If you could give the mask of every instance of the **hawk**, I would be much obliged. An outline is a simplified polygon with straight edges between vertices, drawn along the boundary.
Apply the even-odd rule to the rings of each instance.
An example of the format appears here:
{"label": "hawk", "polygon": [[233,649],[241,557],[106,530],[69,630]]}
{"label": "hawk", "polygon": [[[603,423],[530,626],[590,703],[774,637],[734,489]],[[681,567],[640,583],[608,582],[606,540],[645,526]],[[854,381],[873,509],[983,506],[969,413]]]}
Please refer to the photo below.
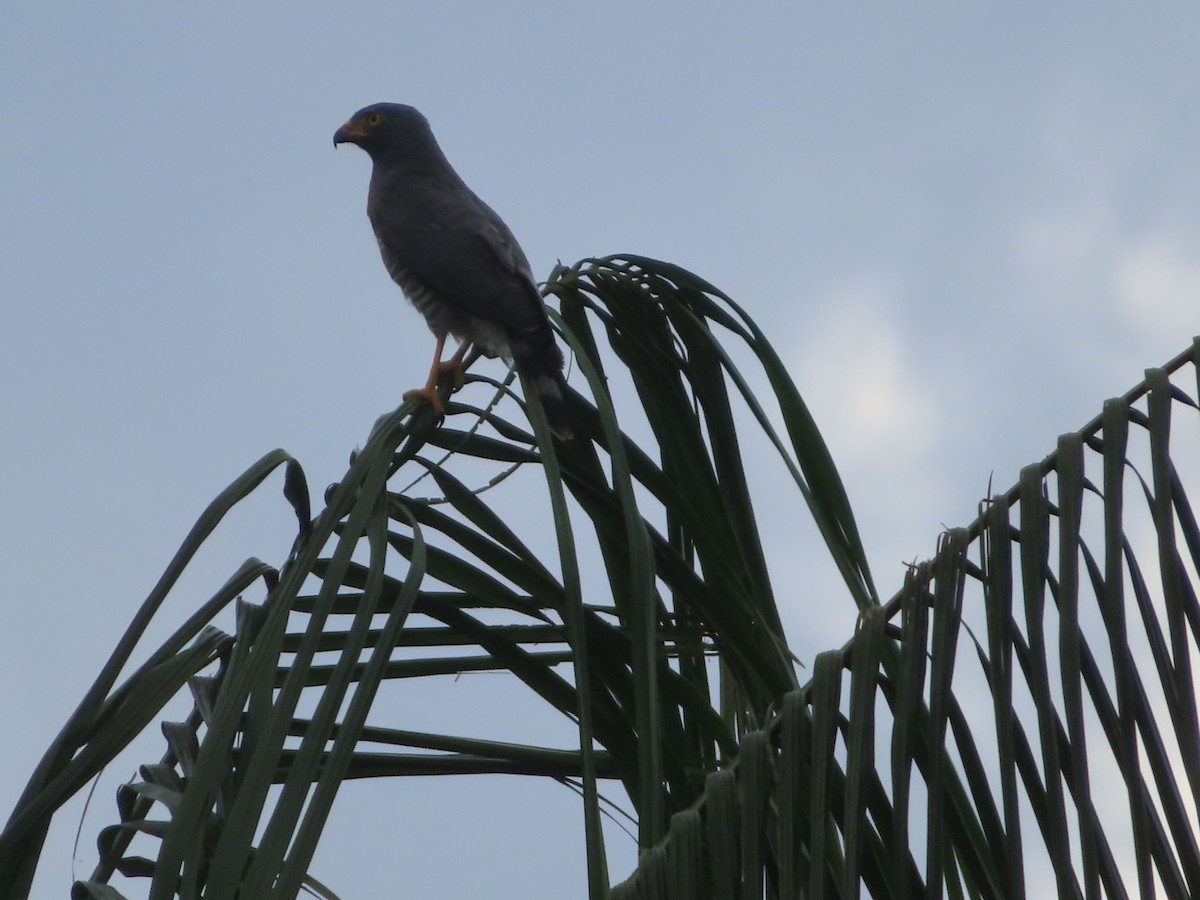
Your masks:
{"label": "hawk", "polygon": [[[387,272],[425,319],[437,342],[433,361],[425,386],[405,393],[403,398],[425,397],[440,414],[444,409],[435,388],[440,374],[453,371],[458,387],[463,383],[463,357],[472,345],[485,355],[511,361],[541,401],[552,429],[559,438],[570,438],[562,353],[557,345],[528,260],[505,222],[468,187],[447,161],[425,117],[412,106],[382,102],[361,109],[336,131],[333,144],[355,143],[370,156],[373,166],[368,193],[367,210]],[[450,360],[441,360],[448,335],[460,342]]]}

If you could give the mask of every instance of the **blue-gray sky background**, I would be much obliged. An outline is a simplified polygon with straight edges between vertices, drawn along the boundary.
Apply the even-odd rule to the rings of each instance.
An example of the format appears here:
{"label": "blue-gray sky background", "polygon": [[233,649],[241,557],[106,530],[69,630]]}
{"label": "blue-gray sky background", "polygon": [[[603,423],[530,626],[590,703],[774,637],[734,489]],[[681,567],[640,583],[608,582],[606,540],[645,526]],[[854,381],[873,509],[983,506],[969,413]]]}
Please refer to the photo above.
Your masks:
{"label": "blue-gray sky background", "polygon": [[[33,4],[8,4],[0,44],[4,136],[0,154],[0,497],[0,578],[7,626],[1,639],[0,813],[7,813],[32,768],[206,502],[263,452],[282,445],[302,461],[318,498],[376,419],[423,377],[433,342],[382,269],[364,212],[368,159],[354,148],[332,149],[332,132],[356,108],[383,99],[421,107],[460,174],[511,224],[541,278],[559,261],[623,251],[661,257],[703,274],[752,312],[789,363],[843,471],[882,594],[899,586],[903,561],[930,554],[940,527],[968,522],[992,478],[1000,489],[1142,375],[1183,348],[1200,328],[1200,7],[973,3],[859,7],[750,1],[719,10],[687,3],[349,4]],[[381,879],[409,886],[412,896],[580,897],[584,867],[576,799],[562,788],[498,778],[397,786],[353,785],[340,800],[314,872],[347,898],[377,896]],[[849,636],[854,614],[793,496],[762,498],[785,618],[803,660]],[[177,622],[250,554],[281,563],[293,526],[275,485],[226,525],[164,615]],[[59,815],[34,896],[65,896],[80,801]],[[94,833],[113,818],[112,790],[133,768],[108,771],[85,821],[77,877],[91,871]],[[613,836],[614,876],[626,874],[634,849]],[[469,685],[445,699],[469,707]]]}

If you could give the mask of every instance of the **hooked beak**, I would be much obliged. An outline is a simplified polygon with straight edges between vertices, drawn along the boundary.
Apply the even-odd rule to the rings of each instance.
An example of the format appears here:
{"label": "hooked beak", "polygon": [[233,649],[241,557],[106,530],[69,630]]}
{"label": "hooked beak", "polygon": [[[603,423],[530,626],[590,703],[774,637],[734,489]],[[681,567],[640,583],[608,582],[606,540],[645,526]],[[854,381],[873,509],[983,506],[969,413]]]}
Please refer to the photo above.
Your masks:
{"label": "hooked beak", "polygon": [[333,139],[333,143],[335,147],[339,144],[344,143],[357,143],[365,134],[360,128],[356,127],[352,121],[348,121],[335,132]]}

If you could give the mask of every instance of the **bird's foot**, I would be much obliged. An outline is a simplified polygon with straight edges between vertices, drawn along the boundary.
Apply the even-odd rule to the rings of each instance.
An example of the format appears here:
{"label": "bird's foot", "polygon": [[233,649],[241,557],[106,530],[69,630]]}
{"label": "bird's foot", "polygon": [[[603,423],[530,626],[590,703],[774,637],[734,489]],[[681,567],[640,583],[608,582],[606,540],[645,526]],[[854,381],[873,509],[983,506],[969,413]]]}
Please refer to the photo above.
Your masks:
{"label": "bird's foot", "polygon": [[456,391],[464,386],[465,380],[465,369],[463,365],[461,354],[457,354],[449,360],[439,362],[437,366],[437,377],[448,373],[453,376],[453,389]]}
{"label": "bird's foot", "polygon": [[433,407],[439,417],[445,414],[443,401],[437,390],[438,383],[445,374],[451,374],[453,383],[452,392],[460,389],[465,384],[465,368],[463,362],[464,356],[469,346],[469,342],[464,342],[450,359],[444,361],[440,359],[446,336],[441,336],[438,340],[433,363],[426,384],[421,388],[407,391],[402,395],[405,402],[419,397],[426,399]]}
{"label": "bird's foot", "polygon": [[406,402],[418,398],[423,398],[431,404],[437,414],[440,416],[445,414],[444,406],[441,398],[437,391],[435,386],[427,386],[422,388],[409,390],[402,395],[402,399]]}

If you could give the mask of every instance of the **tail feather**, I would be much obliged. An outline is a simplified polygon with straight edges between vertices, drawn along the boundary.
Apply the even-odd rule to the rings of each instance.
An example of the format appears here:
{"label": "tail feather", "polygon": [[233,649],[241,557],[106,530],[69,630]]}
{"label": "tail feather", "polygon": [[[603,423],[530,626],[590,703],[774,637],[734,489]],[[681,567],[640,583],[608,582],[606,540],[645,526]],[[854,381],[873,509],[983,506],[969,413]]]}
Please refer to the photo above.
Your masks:
{"label": "tail feather", "polygon": [[526,379],[527,389],[536,394],[542,405],[552,432],[561,440],[570,440],[573,435],[567,399],[567,385],[562,372],[564,361],[562,352],[555,342],[552,331],[546,326],[544,335],[536,335],[539,339],[514,348],[514,361],[518,369]]}

